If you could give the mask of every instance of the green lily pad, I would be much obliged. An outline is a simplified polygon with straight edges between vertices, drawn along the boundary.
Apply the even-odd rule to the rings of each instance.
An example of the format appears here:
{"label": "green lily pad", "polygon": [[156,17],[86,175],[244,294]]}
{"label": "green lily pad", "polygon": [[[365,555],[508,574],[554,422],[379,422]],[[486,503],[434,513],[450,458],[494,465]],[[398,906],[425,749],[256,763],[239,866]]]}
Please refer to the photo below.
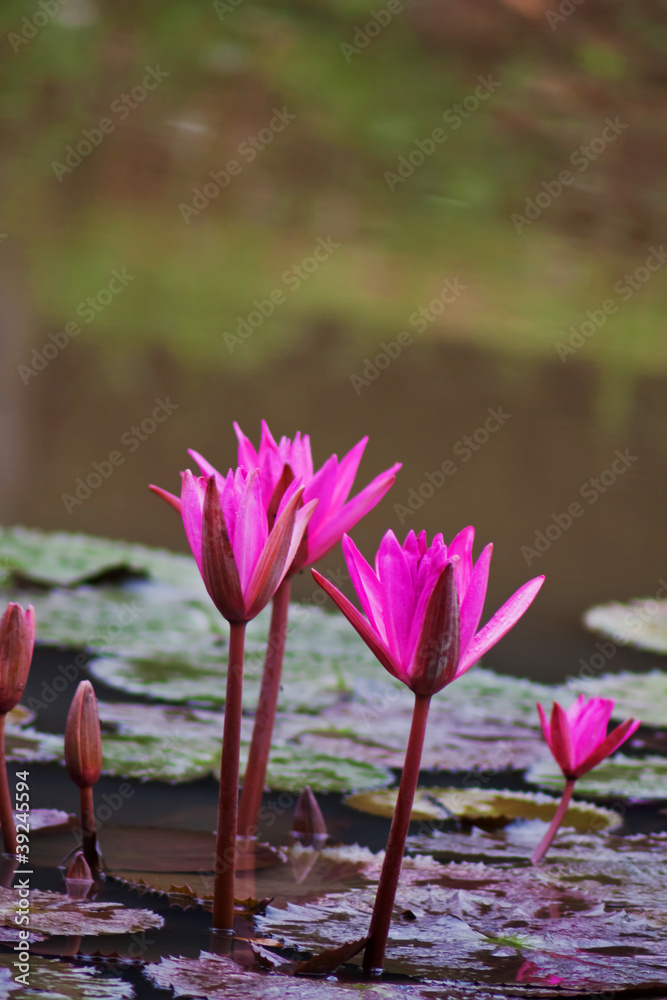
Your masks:
{"label": "green lily pad", "polygon": [[[412,811],[412,821],[425,820],[440,820],[447,816],[453,816],[477,825],[504,826],[516,820],[540,820],[546,823],[551,821],[558,805],[558,799],[538,793],[499,791],[480,789],[431,788],[417,789]],[[619,825],[620,819],[617,813],[586,803],[574,802],[568,809],[563,820],[563,826],[568,826],[580,831],[607,829]],[[359,793],[345,797],[345,804],[359,811],[389,818],[393,818],[398,792],[397,788],[385,790]]]}
{"label": "green lily pad", "polygon": [[[640,759],[627,757],[617,753],[580,778],[576,784],[577,793],[594,799],[609,800],[617,798],[635,800],[667,800],[667,757],[650,756]],[[526,780],[541,787],[562,791],[564,781],[562,773],[553,759],[536,764],[527,771]]]}
{"label": "green lily pad", "polygon": [[133,1000],[135,993],[133,986],[128,982],[107,973],[101,974],[94,968],[77,966],[32,954],[29,961],[30,970],[26,978],[29,987],[16,980],[17,971],[12,964],[16,959],[15,954],[0,955],[0,995],[15,1000],[70,1000]]}
{"label": "green lily pad", "polygon": [[22,527],[0,528],[0,560],[5,578],[15,577],[48,587],[61,586],[69,587],[113,573],[122,572],[147,576],[162,582],[197,587],[199,574],[193,559],[187,556],[120,541],[70,533],[47,533]]}
{"label": "green lily pad", "polygon": [[667,671],[653,670],[645,673],[636,673],[624,672],[616,674],[606,674],[594,679],[573,679],[568,686],[572,696],[581,693],[591,696],[595,695],[614,699],[614,719],[621,721],[628,717],[639,718],[644,724],[663,727],[667,724]]}
{"label": "green lily pad", "polygon": [[584,622],[588,628],[611,638],[614,643],[633,646],[642,649],[663,654],[667,653],[667,600],[647,599],[634,600],[627,604],[615,602],[590,608],[584,615]]}
{"label": "green lily pad", "polygon": [[[163,918],[151,910],[126,908],[117,903],[73,900],[70,896],[59,893],[42,891],[30,888],[30,929],[40,934],[53,935],[100,935],[134,933],[151,928],[161,928],[164,923]],[[20,916],[23,911],[18,890],[0,887],[0,925],[11,928],[21,927],[24,923]]]}
{"label": "green lily pad", "polygon": [[[99,703],[99,711],[103,729],[103,768],[106,773],[127,777],[177,782],[204,777],[218,778],[224,715],[196,708]],[[351,758],[342,758],[301,746],[285,737],[302,724],[303,716],[282,716],[278,719],[267,775],[268,788],[300,793],[307,784],[315,791],[346,791],[386,785],[393,780],[392,773],[386,768]],[[252,719],[242,719],[241,778],[244,774],[252,730]]]}

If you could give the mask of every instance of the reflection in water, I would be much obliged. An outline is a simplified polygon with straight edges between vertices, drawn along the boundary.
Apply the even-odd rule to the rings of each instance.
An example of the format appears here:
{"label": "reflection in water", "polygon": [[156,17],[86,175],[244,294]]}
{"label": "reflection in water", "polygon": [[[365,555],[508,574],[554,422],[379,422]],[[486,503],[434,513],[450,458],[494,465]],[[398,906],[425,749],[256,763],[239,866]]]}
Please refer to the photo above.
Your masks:
{"label": "reflection in water", "polygon": [[[499,604],[532,570],[549,578],[532,614],[487,661],[503,669],[554,678],[575,672],[596,653],[595,640],[576,631],[579,615],[591,602],[656,593],[665,565],[666,352],[660,240],[664,231],[663,54],[650,7],[637,6],[631,27],[623,15],[585,5],[576,12],[576,34],[561,26],[545,35],[542,5],[536,2],[406,6],[398,20],[361,49],[350,48],[362,24],[347,5],[325,5],[307,14],[288,3],[273,11],[245,3],[221,18],[213,5],[120,6],[80,1],[36,28],[16,0],[5,11],[13,33],[3,69],[3,178],[8,195],[1,237],[0,512],[1,522],[91,532],[185,549],[180,525],[147,494],[150,481],[175,489],[190,446],[222,468],[235,460],[233,418],[256,438],[262,416],[280,433],[311,432],[317,460],[371,435],[363,470],[366,480],[398,459],[404,465],[393,492],[354,532],[363,551],[372,552],[386,527],[454,533],[469,522],[497,546],[488,607]],[[314,588],[304,573],[295,590],[306,601]],[[481,78],[488,81],[488,100],[472,99]],[[325,562],[329,571],[343,570],[339,549]],[[630,457],[622,474],[613,472],[620,453]],[[610,667],[629,662],[619,649]]]}

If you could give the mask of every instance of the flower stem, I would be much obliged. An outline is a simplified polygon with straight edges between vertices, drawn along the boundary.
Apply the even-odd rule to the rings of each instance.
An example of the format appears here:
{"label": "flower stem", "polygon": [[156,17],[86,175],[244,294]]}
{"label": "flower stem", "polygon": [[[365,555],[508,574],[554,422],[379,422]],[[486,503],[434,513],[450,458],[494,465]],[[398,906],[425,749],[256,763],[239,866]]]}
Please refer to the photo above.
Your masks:
{"label": "flower stem", "polygon": [[556,834],[566,812],[572,797],[575,785],[575,779],[571,778],[567,778],[562,797],[552,821],[540,845],[536,848],[531,857],[531,861],[533,865],[537,865],[543,858],[551,844]]}
{"label": "flower stem", "polygon": [[85,786],[80,788],[80,799],[83,855],[93,874],[99,872],[96,841],[96,831],[93,796],[93,786]]}
{"label": "flower stem", "polygon": [[272,736],[279,693],[285,644],[291,587],[291,579],[287,576],[280,585],[273,598],[271,620],[261,686],[255,718],[245,777],[240,799],[238,832],[241,837],[256,837],[258,819],[270,753]]}
{"label": "flower stem", "polygon": [[431,697],[416,695],[411,729],[395,808],[369,930],[369,940],[366,946],[363,967],[366,972],[381,972],[391,919],[411,816],[414,797],[418,779],[427,720]]}
{"label": "flower stem", "polygon": [[8,781],[7,769],[5,755],[5,726],[6,714],[2,713],[0,717],[0,826],[2,833],[5,854],[17,855],[17,845],[15,821]]}
{"label": "flower stem", "polygon": [[238,804],[238,798],[243,666],[246,622],[230,623],[230,639],[223,734],[215,867],[213,913],[212,929],[227,932],[233,932],[234,910],[234,884]]}

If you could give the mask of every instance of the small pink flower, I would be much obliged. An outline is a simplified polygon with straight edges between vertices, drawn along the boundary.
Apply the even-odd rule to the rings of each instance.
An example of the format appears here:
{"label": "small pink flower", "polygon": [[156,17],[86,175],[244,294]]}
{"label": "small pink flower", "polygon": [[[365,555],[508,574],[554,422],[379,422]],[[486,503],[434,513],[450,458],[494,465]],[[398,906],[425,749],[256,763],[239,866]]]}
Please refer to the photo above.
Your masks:
{"label": "small pink flower", "polygon": [[229,471],[226,477],[216,475],[196,477],[188,470],[183,473],[180,499],[155,486],[149,487],[181,513],[186,536],[208,592],[219,611],[230,622],[248,621],[255,617],[270,600],[293,562],[317,502],[313,501],[302,506],[303,486],[295,480],[284,493],[278,508],[275,522],[270,531],[263,500],[259,469]]}
{"label": "small pink flower", "polygon": [[25,609],[18,603],[11,601],[0,619],[0,714],[5,714],[17,705],[25,689],[33,655],[36,628],[35,611],[32,605]]}
{"label": "small pink flower", "polygon": [[[293,441],[283,436],[277,444],[266,423],[262,420],[262,434],[259,449],[255,448],[235,422],[234,426],[239,441],[238,458],[239,466],[248,470],[259,468],[262,485],[262,501],[270,519],[291,479],[300,480],[304,487],[303,498],[304,505],[315,499],[318,503],[304,536],[304,541],[290,570],[291,574],[320,559],[367,513],[379,502],[394,482],[396,473],[402,466],[398,463],[379,475],[353,498],[348,499],[368,438],[364,438],[339,461],[336,455],[330,456],[319,470],[314,473],[309,436],[297,433]],[[220,482],[220,474],[197,452],[190,450],[189,454],[198,464],[202,473],[207,476],[215,475]]]}
{"label": "small pink flower", "polygon": [[313,569],[313,575],[389,672],[420,696],[434,694],[469,669],[508,632],[529,607],[542,585],[544,576],[537,577],[522,586],[496,613],[482,629],[478,630],[486,594],[492,547],[487,544],[475,564],[472,559],[474,527],[462,530],[447,547],[441,533],[428,546],[425,531],[418,536],[411,530],[402,546],[391,529],[383,536],[373,570],[347,535],[343,540],[343,550],[350,575],[366,617],[334,586]]}
{"label": "small pink flower", "polygon": [[614,751],[637,730],[641,721],[630,718],[615,728],[607,736],[607,728],[614,706],[614,700],[592,696],[588,702],[582,693],[566,712],[558,703],[554,702],[549,723],[541,704],[537,705],[544,737],[555,759],[566,778],[577,779],[596,766]]}

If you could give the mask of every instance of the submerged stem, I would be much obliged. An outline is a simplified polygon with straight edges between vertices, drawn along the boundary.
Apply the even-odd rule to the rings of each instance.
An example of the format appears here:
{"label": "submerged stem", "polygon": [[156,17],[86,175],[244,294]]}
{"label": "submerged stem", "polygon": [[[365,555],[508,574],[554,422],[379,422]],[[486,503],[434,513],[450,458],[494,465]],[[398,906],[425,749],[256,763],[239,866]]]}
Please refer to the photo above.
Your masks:
{"label": "submerged stem", "polygon": [[418,779],[431,695],[416,695],[411,728],[399,790],[374,906],[362,968],[367,972],[381,971],[391,919],[411,816],[414,797]]}
{"label": "submerged stem", "polygon": [[213,915],[212,926],[214,930],[229,932],[233,931],[234,911],[234,885],[237,827],[240,742],[242,703],[242,681],[246,622],[230,623],[230,640],[223,736],[215,864]]}
{"label": "submerged stem", "polygon": [[16,855],[17,851],[17,843],[15,821],[8,781],[5,751],[5,728],[6,714],[2,713],[0,717],[0,826],[2,833],[5,854]]}
{"label": "submerged stem", "polygon": [[540,845],[536,848],[531,857],[531,861],[533,865],[537,865],[545,855],[553,840],[561,824],[570,802],[573,794],[576,779],[572,778],[567,778],[562,797],[552,821]]}
{"label": "submerged stem", "polygon": [[276,711],[279,694],[286,635],[291,587],[291,580],[287,576],[280,585],[273,598],[271,620],[261,686],[255,718],[245,777],[240,799],[238,831],[241,837],[256,837],[259,811],[265,783]]}
{"label": "submerged stem", "polygon": [[82,849],[84,858],[94,875],[99,871],[96,838],[96,829],[92,786],[82,786],[80,790],[81,824],[82,832]]}

